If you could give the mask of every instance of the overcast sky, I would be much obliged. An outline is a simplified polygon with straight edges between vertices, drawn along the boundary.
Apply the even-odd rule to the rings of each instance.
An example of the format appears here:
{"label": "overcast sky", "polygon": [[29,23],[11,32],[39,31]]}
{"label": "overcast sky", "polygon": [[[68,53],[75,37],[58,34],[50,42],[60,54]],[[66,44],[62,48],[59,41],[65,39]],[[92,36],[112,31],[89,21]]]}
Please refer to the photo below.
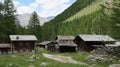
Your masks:
{"label": "overcast sky", "polygon": [[[34,11],[35,11],[42,17],[55,16],[62,12],[63,11],[67,8],[73,3],[77,0],[13,0],[14,4],[17,8],[17,13],[19,14],[32,13]],[[3,0],[0,0],[1,1]]]}

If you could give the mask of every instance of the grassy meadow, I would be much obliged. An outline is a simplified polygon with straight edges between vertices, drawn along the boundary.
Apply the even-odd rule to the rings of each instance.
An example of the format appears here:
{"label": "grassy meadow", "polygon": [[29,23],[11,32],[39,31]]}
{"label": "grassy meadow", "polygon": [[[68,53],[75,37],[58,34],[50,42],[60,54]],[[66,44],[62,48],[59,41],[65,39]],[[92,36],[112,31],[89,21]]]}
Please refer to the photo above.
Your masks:
{"label": "grassy meadow", "polygon": [[[88,67],[92,65],[94,66],[92,67],[109,67],[107,66],[111,64],[120,63],[116,60],[115,60],[112,62],[105,62],[107,63],[103,62],[89,62],[83,59],[90,55],[90,53],[86,53],[78,54],[78,52],[70,53],[62,53],[52,52],[54,53],[45,50],[43,49],[41,50],[43,54],[44,53],[55,55],[53,54],[57,55],[56,54],[58,55],[69,56],[78,61],[80,61],[84,63],[87,63],[88,65],[89,66],[76,64],[63,63],[59,62],[49,59],[46,58],[39,53],[33,54],[35,53],[26,53],[18,54],[14,54],[0,55],[0,67]],[[45,66],[43,66],[40,64],[44,62],[48,64]],[[37,56],[33,59],[30,58],[34,55]]]}

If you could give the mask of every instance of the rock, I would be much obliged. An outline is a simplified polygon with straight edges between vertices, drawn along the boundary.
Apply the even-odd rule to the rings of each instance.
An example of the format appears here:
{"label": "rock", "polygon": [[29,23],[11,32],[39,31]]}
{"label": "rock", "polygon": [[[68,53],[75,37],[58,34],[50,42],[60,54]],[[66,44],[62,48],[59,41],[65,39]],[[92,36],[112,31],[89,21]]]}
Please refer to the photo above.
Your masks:
{"label": "rock", "polygon": [[89,55],[86,59],[85,57],[85,60],[95,62],[96,60],[94,56],[93,55]]}
{"label": "rock", "polygon": [[9,66],[12,66],[14,64],[10,63]]}
{"label": "rock", "polygon": [[34,67],[36,66],[30,65],[28,66],[30,67]]}
{"label": "rock", "polygon": [[108,54],[105,50],[101,48],[98,48],[90,52],[93,53],[101,55],[108,55]]}
{"label": "rock", "polygon": [[88,67],[96,67],[96,64],[93,64]]}
{"label": "rock", "polygon": [[101,61],[99,62],[111,62],[113,59],[99,55],[89,55],[89,56],[84,59],[91,62]]}
{"label": "rock", "polygon": [[113,65],[109,65],[109,67],[120,67],[120,64],[111,64]]}
{"label": "rock", "polygon": [[36,55],[33,55],[29,58],[33,59],[36,59]]}
{"label": "rock", "polygon": [[17,56],[13,55],[10,57],[14,58]]}
{"label": "rock", "polygon": [[45,62],[43,62],[39,65],[42,66],[47,66],[49,64]]}

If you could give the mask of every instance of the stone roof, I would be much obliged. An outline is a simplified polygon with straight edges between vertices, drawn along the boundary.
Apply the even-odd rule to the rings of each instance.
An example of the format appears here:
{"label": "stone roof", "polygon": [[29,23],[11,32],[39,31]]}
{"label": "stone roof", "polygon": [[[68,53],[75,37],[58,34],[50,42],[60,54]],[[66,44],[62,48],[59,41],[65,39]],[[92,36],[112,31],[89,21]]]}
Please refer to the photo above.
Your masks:
{"label": "stone roof", "polygon": [[116,40],[107,35],[79,35],[80,38],[85,41],[103,41],[107,42],[112,41],[116,41]]}
{"label": "stone roof", "polygon": [[120,45],[120,41],[119,41],[114,44]]}
{"label": "stone roof", "polygon": [[0,44],[0,48],[10,48],[10,44]]}
{"label": "stone roof", "polygon": [[[57,42],[59,46],[77,46],[73,41],[75,37],[74,36],[70,36],[66,35],[68,36],[62,35],[57,35],[56,38],[56,42]],[[62,42],[59,41],[63,40],[62,41]]]}
{"label": "stone roof", "polygon": [[10,35],[10,40],[13,41],[37,41],[37,40],[36,36],[32,35]]}
{"label": "stone roof", "polygon": [[112,47],[116,47],[120,46],[120,42],[115,42],[115,44],[104,44],[107,46]]}
{"label": "stone roof", "polygon": [[40,45],[45,45],[50,43],[52,41],[44,41],[40,43],[37,44]]}
{"label": "stone roof", "polygon": [[60,35],[55,36],[58,37],[55,39],[62,40],[74,40],[75,37],[73,36],[68,36]]}
{"label": "stone roof", "polygon": [[59,46],[77,46],[73,41],[72,42],[66,43],[58,43]]}

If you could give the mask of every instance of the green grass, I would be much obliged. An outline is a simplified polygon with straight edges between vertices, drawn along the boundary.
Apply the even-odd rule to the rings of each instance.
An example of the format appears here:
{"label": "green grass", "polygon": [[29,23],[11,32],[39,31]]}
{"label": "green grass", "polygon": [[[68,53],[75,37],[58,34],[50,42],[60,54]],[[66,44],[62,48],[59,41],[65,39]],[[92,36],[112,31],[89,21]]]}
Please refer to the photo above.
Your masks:
{"label": "green grass", "polygon": [[[108,67],[108,65],[113,64],[118,64],[116,63],[120,64],[120,62],[118,62],[118,59],[120,60],[120,58],[115,58],[113,61],[114,62],[89,62],[84,59],[89,56],[90,54],[91,56],[91,53],[87,53],[85,52],[81,54],[77,53],[79,52],[76,52],[72,53],[67,53],[59,54],[65,56],[69,56],[78,61],[80,61],[88,64],[91,65],[95,64],[95,67]],[[113,58],[112,56],[108,56],[108,57]]]}
{"label": "green grass", "polygon": [[[36,67],[43,67],[39,65],[43,62],[49,63],[47,64],[49,65],[44,67],[74,67],[72,66],[78,67],[82,67],[83,65],[70,64],[66,63],[62,63],[51,60],[46,58],[41,55],[37,55],[37,60],[36,58],[33,62],[27,61],[25,60],[29,60],[29,57],[33,55],[31,54],[12,54],[16,56],[16,58],[12,58],[11,56],[13,55],[0,55],[0,67],[30,67],[28,66],[32,65]],[[9,65],[12,64],[11,66]]]}
{"label": "green grass", "polygon": [[[28,61],[33,54],[34,56],[34,53],[26,53],[28,54],[24,53],[25,54],[12,54],[4,55],[0,55],[0,67],[30,67],[28,66],[32,65],[36,67],[43,67],[39,65],[43,62],[49,63],[48,64],[48,65],[44,67],[88,67],[88,66],[76,64],[62,63],[49,59],[48,59],[44,57],[40,54],[36,54],[36,59],[33,60],[33,63],[32,61]],[[95,67],[108,67],[109,64],[118,63],[117,61],[105,63],[103,62],[89,62],[84,60],[84,58],[86,58],[89,54],[90,56],[90,53],[86,53],[78,54],[78,52],[70,53],[59,53],[55,52],[54,54],[54,52],[50,52],[43,49],[40,50],[44,53],[53,54],[57,55],[56,54],[58,55],[69,56],[78,61],[80,61],[86,63],[90,65],[95,64]],[[12,57],[12,56],[16,56],[17,57]]]}

